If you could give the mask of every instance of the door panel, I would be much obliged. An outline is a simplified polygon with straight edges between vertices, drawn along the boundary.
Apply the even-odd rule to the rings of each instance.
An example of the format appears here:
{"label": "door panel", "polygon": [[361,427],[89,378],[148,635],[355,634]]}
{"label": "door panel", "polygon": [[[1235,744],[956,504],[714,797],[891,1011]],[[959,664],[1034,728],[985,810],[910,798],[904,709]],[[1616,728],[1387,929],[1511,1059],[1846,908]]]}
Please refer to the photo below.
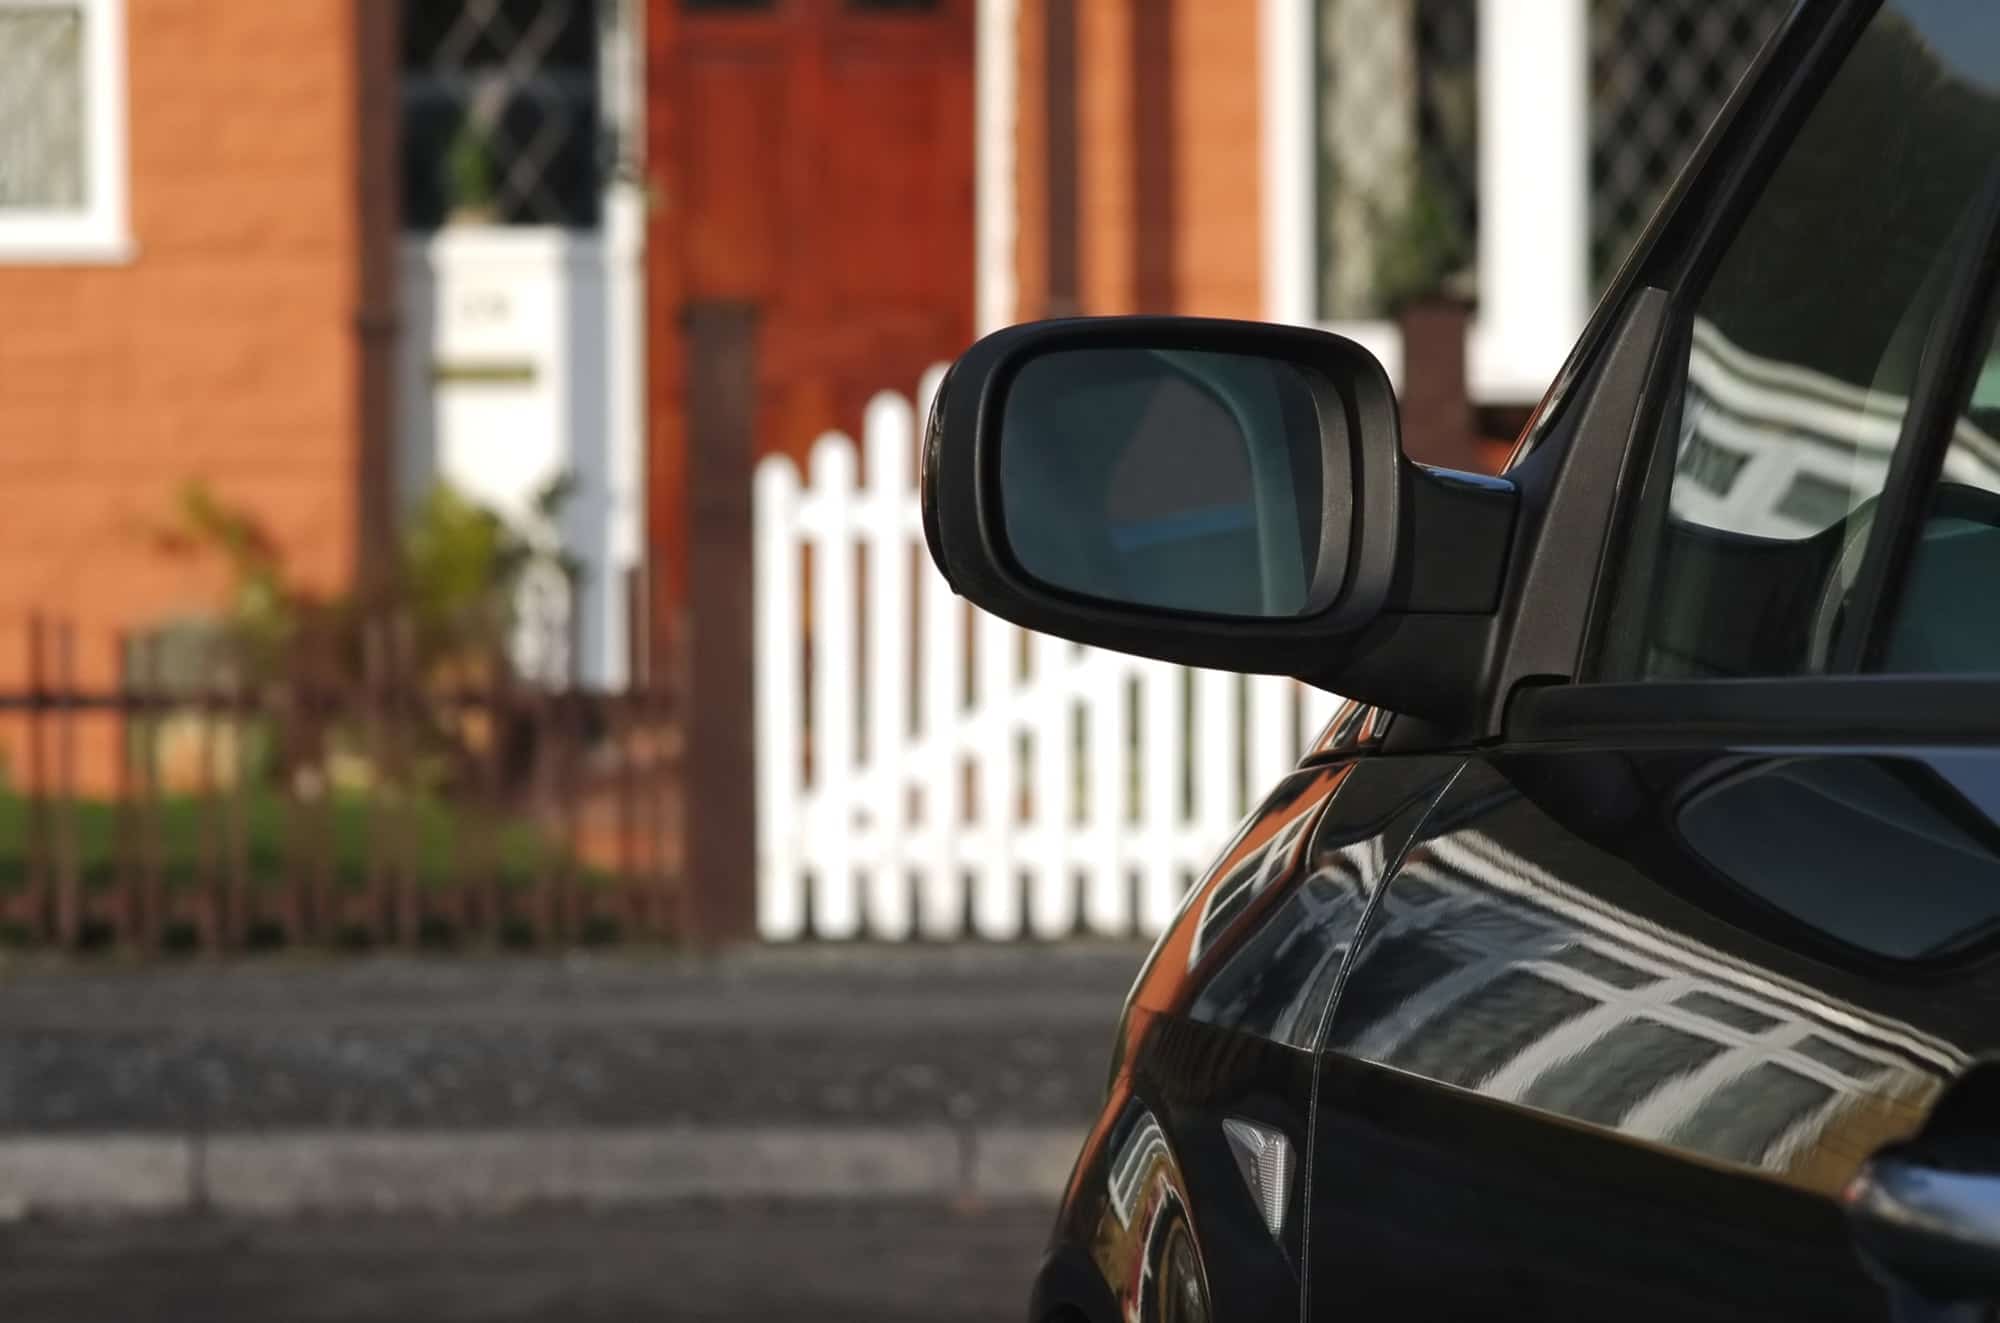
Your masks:
{"label": "door panel", "polygon": [[824,166],[832,182],[817,219],[835,240],[834,264],[825,274],[835,299],[844,304],[954,308],[961,298],[970,238],[964,224],[972,184],[970,155],[964,150],[966,83],[879,43],[856,42],[837,47],[830,61],[826,95],[841,110],[839,127],[823,136]]}
{"label": "door panel", "polygon": [[732,43],[718,48],[706,58],[687,61],[684,97],[704,127],[685,136],[681,195],[671,200],[679,219],[684,250],[685,290],[690,301],[763,297],[778,283],[787,200],[774,179],[773,145],[784,141],[787,117],[782,50],[769,41]]}
{"label": "door panel", "polygon": [[939,0],[926,4],[866,4],[840,0],[779,0],[757,5],[668,1],[649,10],[649,180],[653,195],[648,221],[649,485],[650,555],[662,578],[658,620],[670,620],[685,594],[689,475],[685,323],[690,308],[718,301],[747,305],[755,311],[755,442],[757,453],[784,452],[803,462],[816,437],[834,428],[859,437],[866,403],[879,390],[913,394],[924,369],[961,351],[973,334],[974,244],[973,0]]}
{"label": "door panel", "polygon": [[[1871,1152],[1917,1131],[1947,1084],[2000,1043],[1999,983],[1979,895],[1959,898],[1957,942],[1929,943],[1918,958],[1893,958],[1851,942],[1858,892],[1888,887],[1938,910],[1888,866],[1896,842],[1954,846],[1958,886],[2000,902],[2000,856],[1987,849],[1984,786],[2000,773],[2000,752],[1955,752],[1941,785],[1908,776],[1912,760],[1835,751],[1806,761],[1820,796],[1790,815],[1771,811],[1761,789],[1750,799],[1759,848],[1719,854],[1709,841],[1718,786],[1801,781],[1796,756],[1589,753],[1498,755],[1469,763],[1419,834],[1371,917],[1322,1051],[1309,1295],[1316,1318],[1350,1298],[1478,1309],[1485,1318],[1726,1317],[1833,1319],[1886,1317],[1884,1301],[1853,1254],[1835,1196]],[[1852,867],[1829,861],[1821,839],[1839,824],[1873,834],[1847,847]],[[1916,791],[1883,791],[1887,775]]]}
{"label": "door panel", "polygon": [[858,432],[864,401],[882,388],[911,392],[923,368],[960,350],[970,337],[973,290],[973,185],[972,24],[969,0],[891,9],[825,0],[794,0],[754,12],[678,12],[665,35],[662,78],[671,107],[667,168],[674,177],[658,236],[684,302],[721,298],[749,300],[759,311],[760,450],[804,451],[827,428]]}

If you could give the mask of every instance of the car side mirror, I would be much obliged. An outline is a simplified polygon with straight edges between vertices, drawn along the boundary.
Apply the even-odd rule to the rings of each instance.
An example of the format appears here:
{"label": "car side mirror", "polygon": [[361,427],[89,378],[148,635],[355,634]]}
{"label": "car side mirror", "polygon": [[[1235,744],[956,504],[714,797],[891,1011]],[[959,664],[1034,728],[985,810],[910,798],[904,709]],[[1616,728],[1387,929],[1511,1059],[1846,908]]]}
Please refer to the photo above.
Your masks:
{"label": "car side mirror", "polygon": [[1373,685],[1349,662],[1393,616],[1490,613],[1495,607],[1516,501],[1509,483],[1421,468],[1402,457],[1394,395],[1381,365],[1357,343],[1317,330],[1195,318],[1133,317],[1029,323],[983,338],[954,364],[935,396],[924,442],[922,489],[926,536],[937,565],[958,592],[999,616],[1077,641],[1184,663],[1239,671],[1292,674],[1404,710],[1451,708],[1446,696]]}

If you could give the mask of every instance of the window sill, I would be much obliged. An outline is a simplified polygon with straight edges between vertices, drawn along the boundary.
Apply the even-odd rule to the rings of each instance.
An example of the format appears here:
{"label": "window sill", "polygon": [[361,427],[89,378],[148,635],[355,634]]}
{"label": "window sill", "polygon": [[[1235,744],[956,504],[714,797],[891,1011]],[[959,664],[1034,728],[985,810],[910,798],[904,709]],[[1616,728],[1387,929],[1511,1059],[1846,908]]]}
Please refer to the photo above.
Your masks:
{"label": "window sill", "polygon": [[1511,745],[1698,748],[1720,744],[1758,750],[1826,746],[1896,748],[1915,743],[1991,743],[2000,732],[2000,673],[1853,674],[1560,684],[1524,689],[1508,704],[1506,738]]}
{"label": "window sill", "polygon": [[38,226],[17,230],[0,220],[0,266],[121,266],[130,264],[138,256],[138,247],[129,235],[122,233],[93,233],[81,230],[65,233]]}

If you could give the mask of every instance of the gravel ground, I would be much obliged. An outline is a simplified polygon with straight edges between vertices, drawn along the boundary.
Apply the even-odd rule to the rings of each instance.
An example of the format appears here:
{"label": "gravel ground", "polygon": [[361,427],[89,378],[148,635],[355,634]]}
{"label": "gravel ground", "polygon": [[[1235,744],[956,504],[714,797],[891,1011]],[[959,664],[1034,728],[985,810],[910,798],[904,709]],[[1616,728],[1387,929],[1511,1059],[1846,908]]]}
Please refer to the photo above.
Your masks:
{"label": "gravel ground", "polygon": [[0,973],[0,1132],[219,1131],[314,1127],[374,1129],[707,1124],[1083,1123],[1100,1097],[1113,1020],[1143,952],[1131,946],[760,950],[717,961],[622,956],[163,965],[139,968],[18,967]]}
{"label": "gravel ground", "polygon": [[608,1323],[655,1319],[721,1323],[809,1319],[825,1323],[982,1322],[1024,1318],[1028,1286],[1050,1219],[1041,1211],[822,1205],[581,1213],[554,1211],[469,1221],[397,1218],[239,1222],[195,1218],[90,1224],[0,1226],[0,1318],[47,1323],[119,1323],[138,1318],[216,1323],[472,1323]]}

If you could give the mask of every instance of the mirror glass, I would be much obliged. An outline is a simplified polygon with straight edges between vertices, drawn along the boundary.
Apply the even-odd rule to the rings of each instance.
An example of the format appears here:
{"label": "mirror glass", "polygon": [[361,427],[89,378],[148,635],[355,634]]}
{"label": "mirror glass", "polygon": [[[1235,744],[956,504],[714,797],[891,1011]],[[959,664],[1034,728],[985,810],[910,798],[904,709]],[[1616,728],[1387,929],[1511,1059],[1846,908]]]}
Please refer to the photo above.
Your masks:
{"label": "mirror glass", "polygon": [[1321,400],[1333,398],[1330,384],[1296,363],[1249,355],[1157,348],[1089,348],[1049,352],[1022,365],[1006,391],[1001,412],[1000,495],[1006,537],[1019,568],[1051,587],[1121,604],[1241,617],[1286,618],[1318,609],[1340,585],[1325,580],[1345,567],[1351,476],[1325,473],[1323,433],[1334,437],[1333,454],[1347,454],[1342,409],[1322,423]]}

